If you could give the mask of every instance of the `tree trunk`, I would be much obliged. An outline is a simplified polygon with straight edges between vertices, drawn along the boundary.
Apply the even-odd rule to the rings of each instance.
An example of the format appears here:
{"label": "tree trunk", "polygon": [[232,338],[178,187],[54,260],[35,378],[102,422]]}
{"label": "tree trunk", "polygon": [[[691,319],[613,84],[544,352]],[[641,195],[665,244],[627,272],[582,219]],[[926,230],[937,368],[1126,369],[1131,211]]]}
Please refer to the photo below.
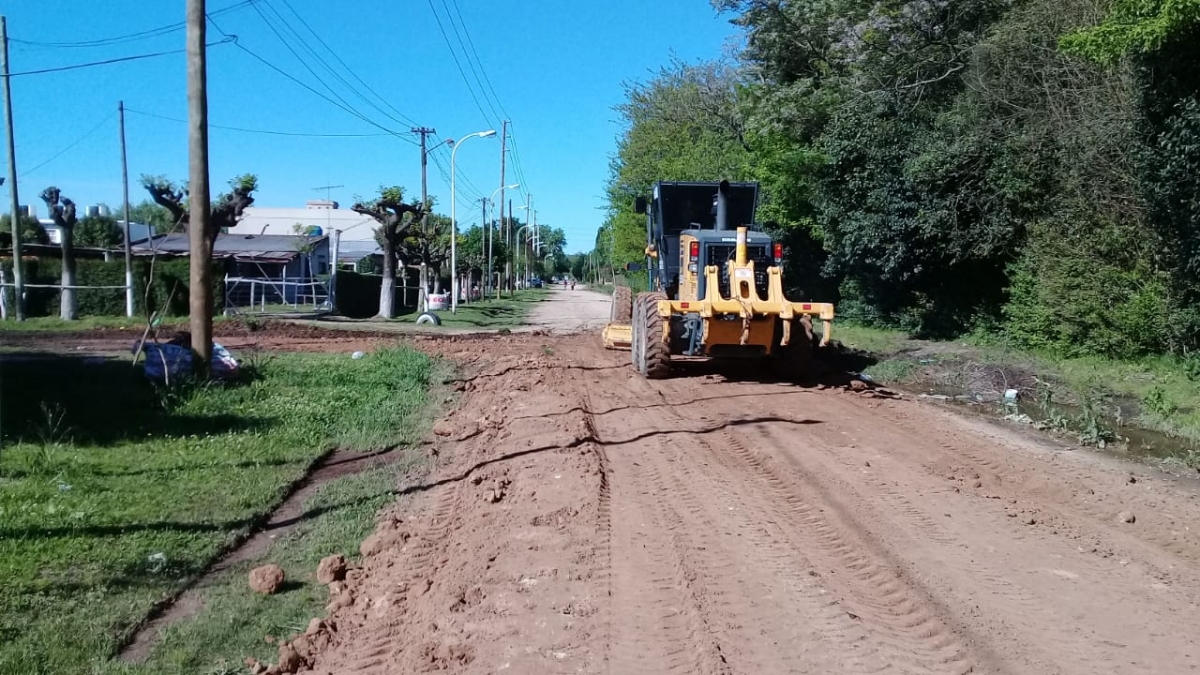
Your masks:
{"label": "tree trunk", "polygon": [[74,255],[73,238],[73,228],[67,227],[60,227],[62,260],[61,279],[60,314],[61,319],[71,321],[79,319],[78,314],[77,289],[67,287],[76,285],[76,263]]}
{"label": "tree trunk", "polygon": [[378,317],[388,319],[394,318],[394,300],[396,261],[390,251],[385,251],[383,258],[383,268]]}

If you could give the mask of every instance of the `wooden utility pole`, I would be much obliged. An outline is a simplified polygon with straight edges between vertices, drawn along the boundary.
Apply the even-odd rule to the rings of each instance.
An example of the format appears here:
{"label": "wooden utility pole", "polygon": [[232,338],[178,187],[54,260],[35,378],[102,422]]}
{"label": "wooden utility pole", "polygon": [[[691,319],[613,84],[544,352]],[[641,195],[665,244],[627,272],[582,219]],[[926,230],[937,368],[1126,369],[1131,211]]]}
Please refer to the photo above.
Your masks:
{"label": "wooden utility pole", "polygon": [[15,304],[15,316],[18,321],[24,321],[25,317],[23,266],[21,255],[21,241],[19,203],[15,154],[15,138],[10,85],[8,49],[9,42],[7,34],[6,17],[0,16],[0,41],[2,45],[0,52],[0,71],[2,71],[8,156],[8,181],[10,185],[11,209],[10,221],[12,234],[14,286]]}
{"label": "wooden utility pole", "polygon": [[210,370],[212,355],[213,298],[211,269],[212,265],[212,246],[208,231],[211,216],[208,148],[206,46],[206,0],[187,0],[187,58],[189,125],[189,217],[190,279],[189,299],[191,340],[195,361],[193,365],[198,376],[206,378]]}
{"label": "wooden utility pole", "polygon": [[[501,148],[500,181],[499,208],[499,221],[500,227],[505,228],[506,233],[509,226],[505,219],[504,207],[505,201],[506,173],[506,145],[508,120],[502,121]],[[511,261],[506,259],[505,282],[504,286],[508,284],[511,277]],[[505,257],[511,259],[511,254]]]}
{"label": "wooden utility pole", "polygon": [[125,125],[125,111],[122,100],[119,105],[121,158],[122,166],[123,188],[124,247],[125,261],[126,307],[127,317],[133,317],[135,309],[132,264],[130,211]]}

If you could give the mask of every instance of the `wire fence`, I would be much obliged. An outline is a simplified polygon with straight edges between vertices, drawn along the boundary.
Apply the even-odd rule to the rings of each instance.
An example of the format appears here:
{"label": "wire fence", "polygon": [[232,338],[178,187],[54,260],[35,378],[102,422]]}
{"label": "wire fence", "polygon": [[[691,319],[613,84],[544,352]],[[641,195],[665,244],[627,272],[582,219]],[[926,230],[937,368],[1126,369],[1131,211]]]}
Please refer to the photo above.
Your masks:
{"label": "wire fence", "polygon": [[230,276],[224,278],[225,313],[267,313],[285,311],[332,311],[329,280],[320,278],[273,278]]}

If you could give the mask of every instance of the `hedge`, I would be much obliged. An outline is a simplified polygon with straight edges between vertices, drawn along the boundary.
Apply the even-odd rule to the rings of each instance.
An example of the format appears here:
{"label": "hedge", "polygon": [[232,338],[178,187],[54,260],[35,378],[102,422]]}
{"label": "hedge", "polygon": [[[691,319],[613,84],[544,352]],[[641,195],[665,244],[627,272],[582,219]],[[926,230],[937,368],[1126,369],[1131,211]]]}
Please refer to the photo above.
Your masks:
{"label": "hedge", "polygon": [[[190,260],[177,258],[154,261],[153,266],[153,277],[148,298],[146,294],[147,281],[151,274],[151,260],[135,259],[133,265],[135,311],[140,314],[146,311],[146,300],[150,312],[163,309],[166,316],[188,316],[189,310]],[[126,307],[124,290],[115,289],[82,289],[78,291],[79,316],[124,316]],[[125,281],[124,260],[106,262],[97,260],[84,259],[76,261],[76,284],[82,286],[123,286]],[[25,284],[56,284],[61,282],[61,260],[54,258],[25,258],[24,263]],[[26,315],[31,317],[44,316],[58,316],[60,307],[60,291],[56,289],[38,288],[26,288]],[[224,306],[224,265],[220,262],[213,262],[214,313],[220,312]],[[8,281],[12,280],[12,259],[0,260]]]}
{"label": "hedge", "polygon": [[[378,315],[380,290],[382,283],[382,276],[345,271],[338,271],[336,279],[336,309],[339,314],[351,318],[370,318]],[[413,309],[404,305],[404,291],[398,278],[393,298],[393,312],[395,316],[403,315],[407,309]]]}

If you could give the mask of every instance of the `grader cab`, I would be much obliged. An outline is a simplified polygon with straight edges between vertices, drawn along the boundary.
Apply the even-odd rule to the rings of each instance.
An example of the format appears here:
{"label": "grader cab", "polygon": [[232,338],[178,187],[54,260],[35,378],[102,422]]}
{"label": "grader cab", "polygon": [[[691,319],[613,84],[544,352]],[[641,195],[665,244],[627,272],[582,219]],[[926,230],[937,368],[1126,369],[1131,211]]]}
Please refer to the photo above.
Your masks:
{"label": "grader cab", "polygon": [[[647,290],[637,293],[624,286],[614,291],[610,320],[602,334],[607,349],[630,349],[635,370],[649,379],[668,377],[672,356],[774,360],[780,374],[803,379],[809,372],[815,348],[829,342],[835,307],[829,303],[789,301],[784,295],[782,278],[783,246],[754,224],[759,184],[719,182],[657,182],[650,202],[638,197],[636,211],[647,216]],[[824,323],[819,342],[814,330],[813,317]]]}

